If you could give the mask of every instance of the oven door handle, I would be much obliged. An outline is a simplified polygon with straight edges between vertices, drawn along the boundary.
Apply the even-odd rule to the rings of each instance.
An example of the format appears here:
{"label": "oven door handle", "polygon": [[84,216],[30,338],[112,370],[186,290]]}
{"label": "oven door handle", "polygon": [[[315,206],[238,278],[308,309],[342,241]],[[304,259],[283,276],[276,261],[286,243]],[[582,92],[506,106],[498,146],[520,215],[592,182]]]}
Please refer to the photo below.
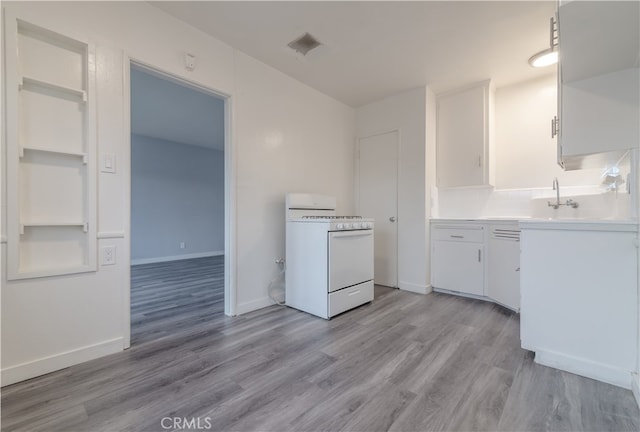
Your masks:
{"label": "oven door handle", "polygon": [[363,230],[344,231],[340,232],[332,232],[332,237],[334,238],[347,237],[366,236],[373,235],[373,230],[367,229]]}

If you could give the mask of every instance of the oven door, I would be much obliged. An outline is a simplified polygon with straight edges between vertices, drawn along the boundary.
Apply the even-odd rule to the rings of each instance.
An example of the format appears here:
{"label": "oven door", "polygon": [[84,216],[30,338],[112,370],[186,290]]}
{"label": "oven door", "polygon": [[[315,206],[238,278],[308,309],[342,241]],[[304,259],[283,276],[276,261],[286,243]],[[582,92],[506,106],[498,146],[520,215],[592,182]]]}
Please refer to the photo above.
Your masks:
{"label": "oven door", "polygon": [[328,291],[330,292],[371,280],[373,279],[374,271],[374,239],[373,230],[340,231],[328,233],[328,240],[329,244],[328,253],[329,255],[328,260],[329,264],[328,269]]}

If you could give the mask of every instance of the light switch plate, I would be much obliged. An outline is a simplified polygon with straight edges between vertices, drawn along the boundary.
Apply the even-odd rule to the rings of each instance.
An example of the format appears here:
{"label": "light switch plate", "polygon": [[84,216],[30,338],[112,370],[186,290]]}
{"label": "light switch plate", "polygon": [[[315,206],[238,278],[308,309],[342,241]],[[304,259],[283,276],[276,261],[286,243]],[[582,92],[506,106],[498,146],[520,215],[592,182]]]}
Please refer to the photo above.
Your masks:
{"label": "light switch plate", "polygon": [[111,154],[103,153],[101,159],[101,172],[108,173],[115,173],[116,171],[116,159],[115,154]]}
{"label": "light switch plate", "polygon": [[101,248],[101,265],[105,266],[106,265],[115,265],[116,263],[116,247],[112,245],[110,246],[105,246]]}

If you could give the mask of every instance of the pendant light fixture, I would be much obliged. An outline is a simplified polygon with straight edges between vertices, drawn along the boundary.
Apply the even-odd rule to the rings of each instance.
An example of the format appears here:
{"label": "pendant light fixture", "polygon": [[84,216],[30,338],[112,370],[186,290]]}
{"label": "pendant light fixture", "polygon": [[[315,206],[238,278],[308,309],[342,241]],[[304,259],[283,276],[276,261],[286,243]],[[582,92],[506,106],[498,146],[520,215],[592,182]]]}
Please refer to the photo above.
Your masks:
{"label": "pendant light fixture", "polygon": [[537,68],[549,66],[558,63],[558,25],[555,17],[551,17],[549,24],[549,45],[550,47],[535,54],[528,59],[530,66]]}
{"label": "pendant light fixture", "polygon": [[549,66],[558,63],[558,52],[555,47],[552,47],[539,52],[534,55],[528,60],[530,65],[537,68]]}

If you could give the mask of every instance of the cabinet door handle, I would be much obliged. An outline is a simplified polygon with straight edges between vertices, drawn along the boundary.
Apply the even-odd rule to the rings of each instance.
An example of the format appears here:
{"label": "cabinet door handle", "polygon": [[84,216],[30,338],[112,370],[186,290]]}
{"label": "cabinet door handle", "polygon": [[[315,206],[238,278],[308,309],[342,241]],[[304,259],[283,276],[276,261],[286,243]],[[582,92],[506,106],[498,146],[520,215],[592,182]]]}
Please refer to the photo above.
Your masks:
{"label": "cabinet door handle", "polygon": [[477,159],[478,167],[482,167],[482,155],[478,155],[478,161]]}
{"label": "cabinet door handle", "polygon": [[478,249],[478,262],[481,262],[481,249]]}
{"label": "cabinet door handle", "polygon": [[558,45],[557,26],[557,22],[555,18],[551,16],[550,21],[550,48],[553,48]]}
{"label": "cabinet door handle", "polygon": [[450,235],[451,238],[455,238],[462,239],[465,237],[461,235]]}
{"label": "cabinet door handle", "polygon": [[551,138],[553,138],[557,137],[560,131],[560,119],[558,119],[558,116],[554,116],[551,120]]}

